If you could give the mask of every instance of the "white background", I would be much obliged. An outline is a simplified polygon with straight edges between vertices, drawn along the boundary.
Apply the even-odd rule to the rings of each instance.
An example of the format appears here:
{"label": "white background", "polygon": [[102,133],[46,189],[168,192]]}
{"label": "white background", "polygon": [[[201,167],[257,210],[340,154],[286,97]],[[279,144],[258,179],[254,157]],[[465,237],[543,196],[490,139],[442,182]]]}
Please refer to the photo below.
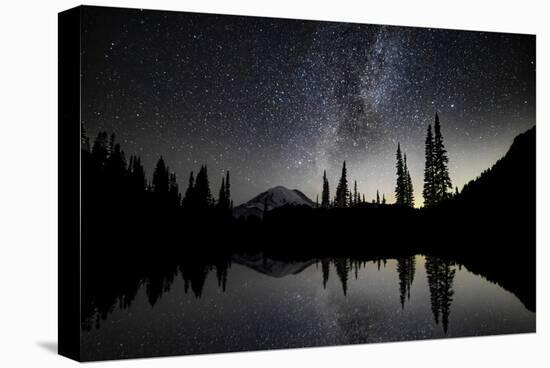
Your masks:
{"label": "white background", "polygon": [[[57,12],[78,5],[75,1],[35,1],[7,0],[2,3],[0,26],[0,324],[0,367],[34,367],[73,366],[77,363],[56,355],[57,325]],[[314,1],[255,0],[127,1],[112,0],[108,1],[93,1],[94,5],[119,6],[325,20],[529,33],[537,33],[537,135],[538,141],[537,226],[538,232],[537,271],[537,334],[458,339],[260,352],[223,354],[204,356],[164,358],[97,363],[101,366],[134,367],[219,366],[230,367],[271,367],[307,365],[316,367],[353,366],[462,367],[469,366],[501,366],[506,367],[549,366],[549,328],[548,275],[549,247],[548,224],[548,146],[550,42],[549,12],[542,1],[483,1],[479,0],[431,1],[410,0],[398,1]]]}

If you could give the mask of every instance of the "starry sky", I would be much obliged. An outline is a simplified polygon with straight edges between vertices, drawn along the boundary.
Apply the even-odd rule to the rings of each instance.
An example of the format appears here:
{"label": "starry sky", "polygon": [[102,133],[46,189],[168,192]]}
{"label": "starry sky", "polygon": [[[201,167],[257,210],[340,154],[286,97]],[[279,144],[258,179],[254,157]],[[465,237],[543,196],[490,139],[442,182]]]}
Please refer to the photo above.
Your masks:
{"label": "starry sky", "polygon": [[461,187],[503,156],[516,135],[535,125],[535,36],[526,35],[358,24],[93,7],[86,7],[83,13],[82,46],[82,122],[92,140],[100,129],[114,132],[127,155],[136,154],[141,157],[149,177],[160,154],[177,175],[181,191],[185,190],[190,171],[207,164],[213,194],[217,194],[225,169],[232,174],[232,195],[236,206],[269,188],[279,185],[301,190],[313,200],[322,191],[322,173],[326,169],[333,197],[343,160],[347,161],[349,181],[357,180],[359,189],[370,201],[379,189],[392,203],[395,184],[395,153],[398,141],[407,155],[417,206],[422,204],[425,132],[438,111],[449,159],[449,167],[453,186]]}

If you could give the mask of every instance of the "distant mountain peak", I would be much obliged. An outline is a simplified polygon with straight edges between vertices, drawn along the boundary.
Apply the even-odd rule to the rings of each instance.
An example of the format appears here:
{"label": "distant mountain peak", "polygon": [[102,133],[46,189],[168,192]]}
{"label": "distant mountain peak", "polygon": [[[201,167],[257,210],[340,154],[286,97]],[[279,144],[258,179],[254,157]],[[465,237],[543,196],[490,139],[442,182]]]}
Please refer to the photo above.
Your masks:
{"label": "distant mountain peak", "polygon": [[314,207],[315,203],[299,190],[295,189],[291,190],[281,185],[278,185],[259,194],[247,202],[240,205],[235,208],[233,213],[236,218],[242,217],[254,216],[263,217],[264,207],[269,211],[286,205],[303,206]]}

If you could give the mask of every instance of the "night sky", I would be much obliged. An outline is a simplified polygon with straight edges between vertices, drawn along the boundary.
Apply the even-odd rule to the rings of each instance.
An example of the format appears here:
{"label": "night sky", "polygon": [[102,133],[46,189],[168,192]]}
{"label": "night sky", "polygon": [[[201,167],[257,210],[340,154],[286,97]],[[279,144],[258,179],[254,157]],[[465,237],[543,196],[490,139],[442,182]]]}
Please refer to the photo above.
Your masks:
{"label": "night sky", "polygon": [[115,132],[127,155],[140,154],[149,178],[159,156],[163,155],[171,169],[176,172],[182,192],[186,189],[189,172],[207,163],[212,191],[216,196],[225,170],[230,170],[232,177],[232,194],[236,205],[275,185],[299,189],[313,199],[322,190],[322,172],[326,169],[333,197],[343,160],[347,161],[349,180],[357,179],[359,189],[371,200],[378,189],[393,203],[395,182],[395,151],[399,142],[406,153],[415,191],[416,205],[422,204],[425,133],[437,110],[440,117],[453,185],[460,188],[505,154],[514,137],[535,124],[535,36],[371,25],[103,8],[85,8],[83,17],[82,86],[82,121],[92,140],[100,129]]}

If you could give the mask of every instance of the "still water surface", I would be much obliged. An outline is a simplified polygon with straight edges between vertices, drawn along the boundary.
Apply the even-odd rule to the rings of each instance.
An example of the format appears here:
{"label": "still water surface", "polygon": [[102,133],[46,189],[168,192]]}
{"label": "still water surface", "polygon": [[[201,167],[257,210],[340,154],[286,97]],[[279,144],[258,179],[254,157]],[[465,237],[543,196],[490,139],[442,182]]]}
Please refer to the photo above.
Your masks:
{"label": "still water surface", "polygon": [[286,263],[249,257],[235,257],[228,272],[225,291],[219,286],[215,271],[207,273],[199,298],[188,288],[187,293],[184,279],[178,274],[171,285],[152,306],[147,297],[147,284],[143,283],[130,307],[125,309],[115,308],[100,325],[82,333],[82,350],[84,359],[105,359],[159,355],[185,354],[332,345],[530,332],[535,332],[535,313],[528,310],[515,295],[458,265],[418,255],[413,257],[358,264],[330,262],[304,262]]}

